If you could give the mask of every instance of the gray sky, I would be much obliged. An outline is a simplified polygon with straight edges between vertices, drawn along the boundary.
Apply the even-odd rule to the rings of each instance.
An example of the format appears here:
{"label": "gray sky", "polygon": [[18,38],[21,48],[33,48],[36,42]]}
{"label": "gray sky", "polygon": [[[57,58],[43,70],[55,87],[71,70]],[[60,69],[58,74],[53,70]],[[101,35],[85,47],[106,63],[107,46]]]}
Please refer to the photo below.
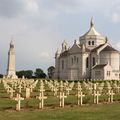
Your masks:
{"label": "gray sky", "polygon": [[89,28],[89,23],[92,16],[94,18],[95,26],[96,30],[105,36],[108,36],[109,41],[116,49],[120,49],[120,39],[119,41],[120,35],[120,0],[0,0],[0,72],[5,74],[7,67],[7,57],[9,46],[12,36],[14,37],[16,56],[16,70],[29,69],[33,70],[40,67],[46,71],[49,66],[54,65],[54,55],[56,50],[61,44],[65,39],[71,47],[72,43],[73,45],[74,39],[78,40],[79,36],[83,35]]}

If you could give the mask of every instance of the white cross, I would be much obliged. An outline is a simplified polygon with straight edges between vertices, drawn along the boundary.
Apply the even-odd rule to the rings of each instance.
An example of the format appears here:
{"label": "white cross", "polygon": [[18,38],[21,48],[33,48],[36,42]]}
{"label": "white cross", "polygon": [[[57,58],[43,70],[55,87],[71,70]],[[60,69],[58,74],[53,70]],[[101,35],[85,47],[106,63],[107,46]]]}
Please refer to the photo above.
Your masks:
{"label": "white cross", "polygon": [[54,96],[58,95],[57,94],[58,88],[56,87],[58,86],[54,87],[53,92],[54,90]]}
{"label": "white cross", "polygon": [[13,99],[16,101],[17,101],[16,108],[16,110],[20,111],[21,101],[22,100],[24,100],[24,98],[22,98],[20,94],[17,93],[16,98]]}
{"label": "white cross", "polygon": [[40,83],[40,89],[38,89],[38,91],[43,93],[45,91],[44,86],[44,84],[42,80],[40,81],[41,85]]}
{"label": "white cross", "polygon": [[112,92],[114,91],[113,90],[108,90],[108,96],[109,94],[108,98],[108,102],[111,102],[112,104],[113,100],[113,96],[116,94]]}
{"label": "white cross", "polygon": [[96,84],[93,84],[93,90],[96,90]]}
{"label": "white cross", "polygon": [[93,102],[97,104],[99,103],[99,97],[101,94],[100,95],[99,91],[94,90],[93,97]]}
{"label": "white cross", "polygon": [[14,89],[18,88],[17,87],[17,83],[15,81],[14,85]]}
{"label": "white cross", "polygon": [[26,88],[26,98],[30,98],[30,88]]}
{"label": "white cross", "polygon": [[66,89],[66,96],[68,96],[70,92],[71,88],[70,87],[66,87],[65,91]]}
{"label": "white cross", "polygon": [[120,86],[118,84],[117,86],[117,91],[119,94],[120,90]]}
{"label": "white cross", "polygon": [[19,93],[21,93],[22,89],[21,83],[18,87],[19,89]]}
{"label": "white cross", "polygon": [[78,82],[77,85],[77,90],[80,91],[82,90],[80,82]]}
{"label": "white cross", "polygon": [[60,101],[60,107],[63,107],[64,109],[64,99],[68,97],[64,95],[64,92],[60,92],[60,95],[58,96]]}
{"label": "white cross", "polygon": [[48,97],[44,96],[44,93],[40,93],[38,94],[40,95],[35,98],[39,99],[39,108],[43,109],[44,107],[44,99],[48,99],[46,98]]}
{"label": "white cross", "polygon": [[42,93],[45,91],[45,90],[43,86],[41,86],[40,89],[37,90]]}
{"label": "white cross", "polygon": [[33,85],[30,85],[29,89],[30,87],[30,92],[33,92],[33,87],[34,89]]}
{"label": "white cross", "polygon": [[64,81],[60,81],[60,86],[59,84],[60,92],[63,92],[64,87],[63,82]]}
{"label": "white cross", "polygon": [[109,82],[107,82],[107,89],[109,90],[113,89],[112,88]]}
{"label": "white cross", "polygon": [[83,102],[83,98],[85,95],[80,91],[79,90],[77,94],[78,102],[78,106],[81,105],[82,107]]}
{"label": "white cross", "polygon": [[103,87],[104,87],[104,83],[101,83],[98,87],[99,92],[102,93]]}
{"label": "white cross", "polygon": [[10,94],[10,98],[13,98],[13,93],[16,91],[12,89],[14,88],[10,88],[9,92]]}

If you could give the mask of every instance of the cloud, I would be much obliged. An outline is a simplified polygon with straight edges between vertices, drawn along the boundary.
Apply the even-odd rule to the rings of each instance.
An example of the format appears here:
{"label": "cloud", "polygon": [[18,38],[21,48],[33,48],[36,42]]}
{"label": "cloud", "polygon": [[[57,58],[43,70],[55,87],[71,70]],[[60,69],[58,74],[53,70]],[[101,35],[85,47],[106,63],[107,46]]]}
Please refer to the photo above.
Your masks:
{"label": "cloud", "polygon": [[32,12],[32,14],[38,14],[39,12],[39,6],[36,0],[25,0],[26,4],[26,9],[30,12]]}
{"label": "cloud", "polygon": [[58,0],[60,1],[53,0],[54,4],[53,4],[55,8],[61,12],[72,13],[74,13],[78,11],[79,12],[81,5],[82,7],[83,1],[75,0],[74,1],[72,0]]}
{"label": "cloud", "polygon": [[41,52],[39,56],[41,57],[39,58],[49,58],[50,57],[48,53],[46,52]]}
{"label": "cloud", "polygon": [[9,17],[7,18],[14,17],[15,17],[22,13],[23,13],[23,12],[25,9],[25,5],[23,1],[24,0],[0,0],[0,16],[5,17]]}
{"label": "cloud", "polygon": [[120,14],[116,13],[113,13],[112,17],[112,21],[115,23],[119,23],[120,21]]}
{"label": "cloud", "polygon": [[[104,13],[108,12],[111,13],[110,9],[116,9],[118,12],[119,14],[120,6],[119,8],[120,1],[118,0],[114,1],[106,0],[107,1],[101,0],[48,0],[40,0],[42,1],[36,0],[0,0],[0,16],[4,17],[13,18],[11,17],[16,17],[20,15],[27,15],[25,14],[34,15],[40,15],[41,17],[41,18],[45,16],[55,17],[56,16],[59,14],[63,13],[70,14],[76,14],[84,12],[95,12],[100,11],[98,12]],[[116,15],[114,13],[113,18],[113,20],[115,21],[119,21],[116,19],[118,19]],[[107,5],[107,10],[106,8]]]}
{"label": "cloud", "polygon": [[32,15],[34,14],[38,14],[39,10],[39,6],[36,0],[0,0],[0,16],[8,18],[14,18],[20,16],[22,16],[29,13]]}
{"label": "cloud", "polygon": [[[116,2],[108,0],[104,1],[105,0],[58,0],[60,1],[54,0],[50,0],[50,7],[51,5],[53,9],[59,11],[61,13],[65,12],[63,13],[75,14],[83,12],[97,12],[97,11],[101,12],[105,11],[103,12],[109,11],[109,8],[111,8],[113,6],[118,5],[114,3],[120,3],[119,0],[116,0]],[[108,9],[106,9],[106,5],[107,7]]]}

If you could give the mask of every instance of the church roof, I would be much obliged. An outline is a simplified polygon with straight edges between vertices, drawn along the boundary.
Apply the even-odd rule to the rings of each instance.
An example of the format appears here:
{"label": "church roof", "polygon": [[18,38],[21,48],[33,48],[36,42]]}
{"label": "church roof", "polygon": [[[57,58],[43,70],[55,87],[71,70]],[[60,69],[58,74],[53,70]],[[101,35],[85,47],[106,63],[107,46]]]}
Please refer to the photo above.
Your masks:
{"label": "church roof", "polygon": [[101,34],[96,31],[94,27],[91,27],[88,32],[83,35],[84,36],[101,36]]}
{"label": "church roof", "polygon": [[[101,50],[102,51],[108,51],[119,52],[119,51],[112,47],[108,45],[106,47]],[[93,52],[98,52],[96,51],[104,45],[106,44],[102,44],[100,45],[90,51]]]}
{"label": "church roof", "polygon": [[106,46],[102,51],[109,51],[120,52],[114,48],[110,46]]}
{"label": "church roof", "polygon": [[64,51],[64,52],[60,54],[60,57],[64,57],[68,55],[68,51]]}
{"label": "church roof", "polygon": [[107,64],[99,64],[95,66],[91,69],[100,69],[104,68]]}
{"label": "church roof", "polygon": [[86,33],[82,36],[101,36],[101,34],[96,31],[94,27],[93,19],[91,19],[90,26],[90,28],[87,33]]}
{"label": "church roof", "polygon": [[99,48],[103,46],[105,44],[102,44],[100,45],[95,48],[90,51],[92,52],[96,52]]}

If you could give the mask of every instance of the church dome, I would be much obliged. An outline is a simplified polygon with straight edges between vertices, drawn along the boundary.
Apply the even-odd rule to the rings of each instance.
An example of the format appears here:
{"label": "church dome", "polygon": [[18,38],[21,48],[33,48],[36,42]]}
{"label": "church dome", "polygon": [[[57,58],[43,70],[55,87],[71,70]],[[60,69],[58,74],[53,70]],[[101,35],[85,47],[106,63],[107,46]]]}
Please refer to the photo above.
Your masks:
{"label": "church dome", "polygon": [[82,36],[103,36],[95,30],[93,19],[91,19],[90,24],[90,28],[87,33],[86,33]]}
{"label": "church dome", "polygon": [[86,36],[101,36],[101,34],[96,31],[94,27],[91,27],[87,33],[83,35]]}
{"label": "church dome", "polygon": [[105,44],[106,40],[104,36],[103,36],[98,32],[96,30],[94,26],[94,23],[92,18],[90,22],[90,27],[88,31],[89,32],[87,32],[82,36],[79,38],[80,44],[80,45],[84,44],[86,48],[91,49],[93,49],[98,46],[102,44]]}

